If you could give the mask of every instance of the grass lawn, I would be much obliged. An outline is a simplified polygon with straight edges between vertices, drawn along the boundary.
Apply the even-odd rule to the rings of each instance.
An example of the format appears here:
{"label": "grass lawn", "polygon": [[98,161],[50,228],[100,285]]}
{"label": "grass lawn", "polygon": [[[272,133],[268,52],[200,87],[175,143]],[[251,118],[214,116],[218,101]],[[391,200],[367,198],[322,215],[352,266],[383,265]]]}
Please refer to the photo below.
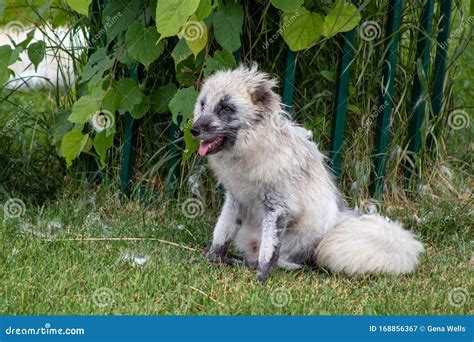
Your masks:
{"label": "grass lawn", "polygon": [[[215,214],[212,210],[192,220],[182,216],[178,205],[161,207],[157,205],[145,207],[133,202],[121,205],[112,196],[104,196],[97,200],[66,197],[46,207],[27,207],[23,217],[3,220],[0,224],[0,314],[307,314],[468,314],[472,308],[469,295],[472,290],[471,248],[464,232],[439,237],[437,243],[431,244],[424,240],[427,251],[418,270],[414,274],[398,277],[387,276],[348,278],[341,274],[329,274],[323,270],[275,271],[267,283],[260,285],[252,271],[243,266],[230,267],[209,265],[200,254],[200,249],[210,240]],[[454,225],[469,230],[469,216],[464,207],[456,212],[458,216],[447,222],[441,220],[443,211],[449,212],[453,207],[439,208],[422,223],[419,233],[433,241],[430,231],[434,229],[439,232],[439,224],[448,225],[450,233]],[[120,238],[141,237],[140,241],[116,241]],[[98,236],[103,237],[101,241],[87,240]]]}

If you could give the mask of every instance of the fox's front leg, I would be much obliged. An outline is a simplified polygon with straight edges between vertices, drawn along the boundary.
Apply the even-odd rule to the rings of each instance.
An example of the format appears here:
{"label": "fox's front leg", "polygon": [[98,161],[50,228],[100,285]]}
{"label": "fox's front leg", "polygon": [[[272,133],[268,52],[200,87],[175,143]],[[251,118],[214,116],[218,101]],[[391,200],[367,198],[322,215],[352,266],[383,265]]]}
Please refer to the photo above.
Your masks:
{"label": "fox's front leg", "polygon": [[257,269],[257,279],[263,282],[267,280],[279,257],[280,248],[282,243],[282,237],[286,229],[288,218],[288,213],[284,207],[276,205],[266,205],[266,208],[262,224],[262,236]]}
{"label": "fox's front leg", "polygon": [[232,260],[226,257],[229,246],[241,225],[241,219],[239,216],[239,204],[229,192],[226,192],[224,204],[213,232],[213,239],[212,244],[207,253],[207,256],[211,262],[232,264]]}

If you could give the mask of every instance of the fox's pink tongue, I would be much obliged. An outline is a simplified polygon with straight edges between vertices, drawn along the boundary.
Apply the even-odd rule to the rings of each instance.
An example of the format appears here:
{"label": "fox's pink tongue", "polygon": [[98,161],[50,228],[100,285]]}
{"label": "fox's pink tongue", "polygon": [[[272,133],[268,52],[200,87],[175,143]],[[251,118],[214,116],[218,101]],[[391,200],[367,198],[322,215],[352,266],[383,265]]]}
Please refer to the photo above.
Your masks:
{"label": "fox's pink tongue", "polygon": [[201,142],[198,151],[199,155],[204,156],[206,155],[210,147],[211,143],[212,142]]}

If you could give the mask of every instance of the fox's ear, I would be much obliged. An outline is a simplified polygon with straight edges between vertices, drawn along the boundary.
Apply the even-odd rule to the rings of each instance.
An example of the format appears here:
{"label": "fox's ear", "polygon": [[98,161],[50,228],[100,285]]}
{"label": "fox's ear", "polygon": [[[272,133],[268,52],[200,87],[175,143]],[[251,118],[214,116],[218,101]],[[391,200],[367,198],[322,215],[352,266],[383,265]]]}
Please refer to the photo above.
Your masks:
{"label": "fox's ear", "polygon": [[254,105],[261,105],[265,106],[267,104],[271,97],[273,92],[271,89],[269,89],[263,85],[257,85],[251,92],[251,98]]}
{"label": "fox's ear", "polygon": [[258,81],[250,91],[251,98],[254,105],[268,109],[273,109],[279,105],[280,99],[279,95],[276,94],[273,89],[277,86],[277,81],[271,78],[265,74],[261,74]]}

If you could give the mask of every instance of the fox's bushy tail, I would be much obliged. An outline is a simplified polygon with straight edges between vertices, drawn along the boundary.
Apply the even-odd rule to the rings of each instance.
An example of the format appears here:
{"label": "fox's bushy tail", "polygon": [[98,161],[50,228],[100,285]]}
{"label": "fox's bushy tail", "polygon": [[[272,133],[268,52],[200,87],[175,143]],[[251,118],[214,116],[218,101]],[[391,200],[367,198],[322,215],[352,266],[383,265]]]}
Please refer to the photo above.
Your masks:
{"label": "fox's bushy tail", "polygon": [[399,223],[391,221],[378,215],[370,215],[354,216],[350,215],[339,221],[334,228],[327,233],[317,247],[315,254],[316,262],[321,266],[326,267],[334,272],[342,271],[350,275],[355,275],[367,273],[382,273],[399,274],[412,272],[417,267],[419,254],[424,251],[423,246],[410,231],[404,230]]}

